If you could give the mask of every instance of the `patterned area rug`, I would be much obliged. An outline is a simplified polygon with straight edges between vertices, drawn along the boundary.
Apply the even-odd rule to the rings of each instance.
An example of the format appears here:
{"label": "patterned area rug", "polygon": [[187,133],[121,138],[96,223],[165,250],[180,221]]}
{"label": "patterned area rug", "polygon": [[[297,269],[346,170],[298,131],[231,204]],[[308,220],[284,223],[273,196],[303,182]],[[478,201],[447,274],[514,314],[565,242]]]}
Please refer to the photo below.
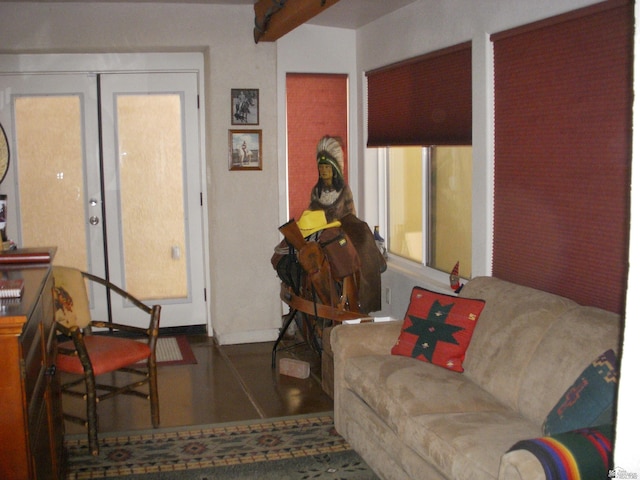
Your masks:
{"label": "patterned area rug", "polygon": [[293,479],[376,480],[376,475],[335,430],[331,413],[319,416],[305,416],[238,423],[133,432],[126,434],[100,436],[100,456],[94,457],[89,454],[85,435],[74,435],[64,439],[68,457],[67,480],[98,478],[180,480],[268,479],[279,480]]}

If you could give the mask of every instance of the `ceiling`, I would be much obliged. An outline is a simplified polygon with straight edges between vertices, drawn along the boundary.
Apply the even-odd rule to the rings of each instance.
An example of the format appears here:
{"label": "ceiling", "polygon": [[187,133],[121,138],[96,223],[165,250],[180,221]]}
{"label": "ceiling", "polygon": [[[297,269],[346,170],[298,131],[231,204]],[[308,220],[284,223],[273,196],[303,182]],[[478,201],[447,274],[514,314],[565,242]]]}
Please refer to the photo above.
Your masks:
{"label": "ceiling", "polygon": [[[342,28],[357,29],[385,15],[416,1],[417,0],[340,0],[309,21],[308,23],[316,25]],[[82,3],[99,2],[106,2],[157,3],[180,3],[246,5],[253,5],[257,0],[34,0],[43,2],[50,1],[78,1]],[[1,3],[8,0],[0,0]]]}
{"label": "ceiling", "polygon": [[[355,29],[363,26],[383,16],[407,5],[413,3],[418,0],[342,0],[337,3],[329,7],[323,12],[312,19],[307,23],[316,25],[334,27]],[[195,3],[227,4],[232,5],[253,5],[256,0],[190,0]],[[158,1],[171,1],[169,0],[155,0]],[[155,1],[153,0],[141,0],[144,1]]]}
{"label": "ceiling", "polygon": [[335,27],[355,29],[363,26],[398,9],[415,2],[417,0],[342,0],[340,1],[312,19],[308,23],[317,25]]}

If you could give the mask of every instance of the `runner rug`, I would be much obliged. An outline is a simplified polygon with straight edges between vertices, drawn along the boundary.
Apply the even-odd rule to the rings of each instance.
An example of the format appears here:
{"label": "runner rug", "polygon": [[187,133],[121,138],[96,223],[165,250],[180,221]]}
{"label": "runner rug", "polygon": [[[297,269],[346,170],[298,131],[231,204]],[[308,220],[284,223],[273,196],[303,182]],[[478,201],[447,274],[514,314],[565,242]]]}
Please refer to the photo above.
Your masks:
{"label": "runner rug", "polygon": [[275,480],[299,479],[374,480],[376,476],[359,456],[335,430],[331,413],[247,422],[142,431],[100,435],[100,456],[94,457],[89,454],[85,435],[70,435],[64,440],[67,453],[67,480],[98,478],[180,480],[270,479]]}

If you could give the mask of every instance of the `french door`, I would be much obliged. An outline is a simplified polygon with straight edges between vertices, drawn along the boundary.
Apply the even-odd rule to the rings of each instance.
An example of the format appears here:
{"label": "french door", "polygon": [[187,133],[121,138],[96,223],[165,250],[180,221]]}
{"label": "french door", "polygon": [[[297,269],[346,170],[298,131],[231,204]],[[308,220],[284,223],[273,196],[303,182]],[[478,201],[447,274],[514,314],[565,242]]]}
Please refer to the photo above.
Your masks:
{"label": "french door", "polygon": [[[198,77],[192,72],[152,73],[92,73],[0,75],[0,88],[9,93],[7,102],[0,104],[0,120],[10,140],[11,150],[10,173],[0,187],[0,191],[8,196],[7,234],[19,245],[26,247],[53,245],[58,248],[54,263],[74,266],[108,278],[148,303],[160,303],[163,307],[161,327],[206,324],[205,276],[198,101]],[[91,306],[95,317],[106,318],[110,307],[115,317],[124,314],[131,318],[136,309],[114,297],[110,305],[103,291],[91,291]],[[148,320],[138,316],[133,322],[143,326]]]}

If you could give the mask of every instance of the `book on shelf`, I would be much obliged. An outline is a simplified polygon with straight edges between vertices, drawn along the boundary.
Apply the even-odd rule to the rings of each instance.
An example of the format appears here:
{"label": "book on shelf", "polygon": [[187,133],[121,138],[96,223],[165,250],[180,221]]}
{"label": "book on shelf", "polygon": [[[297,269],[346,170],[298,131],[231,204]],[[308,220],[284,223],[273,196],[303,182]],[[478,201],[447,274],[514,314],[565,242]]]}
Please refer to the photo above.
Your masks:
{"label": "book on shelf", "polygon": [[1,251],[0,254],[0,265],[31,264],[36,264],[51,263],[55,249],[56,248],[19,248],[17,249]]}
{"label": "book on shelf", "polygon": [[21,297],[24,290],[24,279],[0,279],[0,299],[15,298]]}

